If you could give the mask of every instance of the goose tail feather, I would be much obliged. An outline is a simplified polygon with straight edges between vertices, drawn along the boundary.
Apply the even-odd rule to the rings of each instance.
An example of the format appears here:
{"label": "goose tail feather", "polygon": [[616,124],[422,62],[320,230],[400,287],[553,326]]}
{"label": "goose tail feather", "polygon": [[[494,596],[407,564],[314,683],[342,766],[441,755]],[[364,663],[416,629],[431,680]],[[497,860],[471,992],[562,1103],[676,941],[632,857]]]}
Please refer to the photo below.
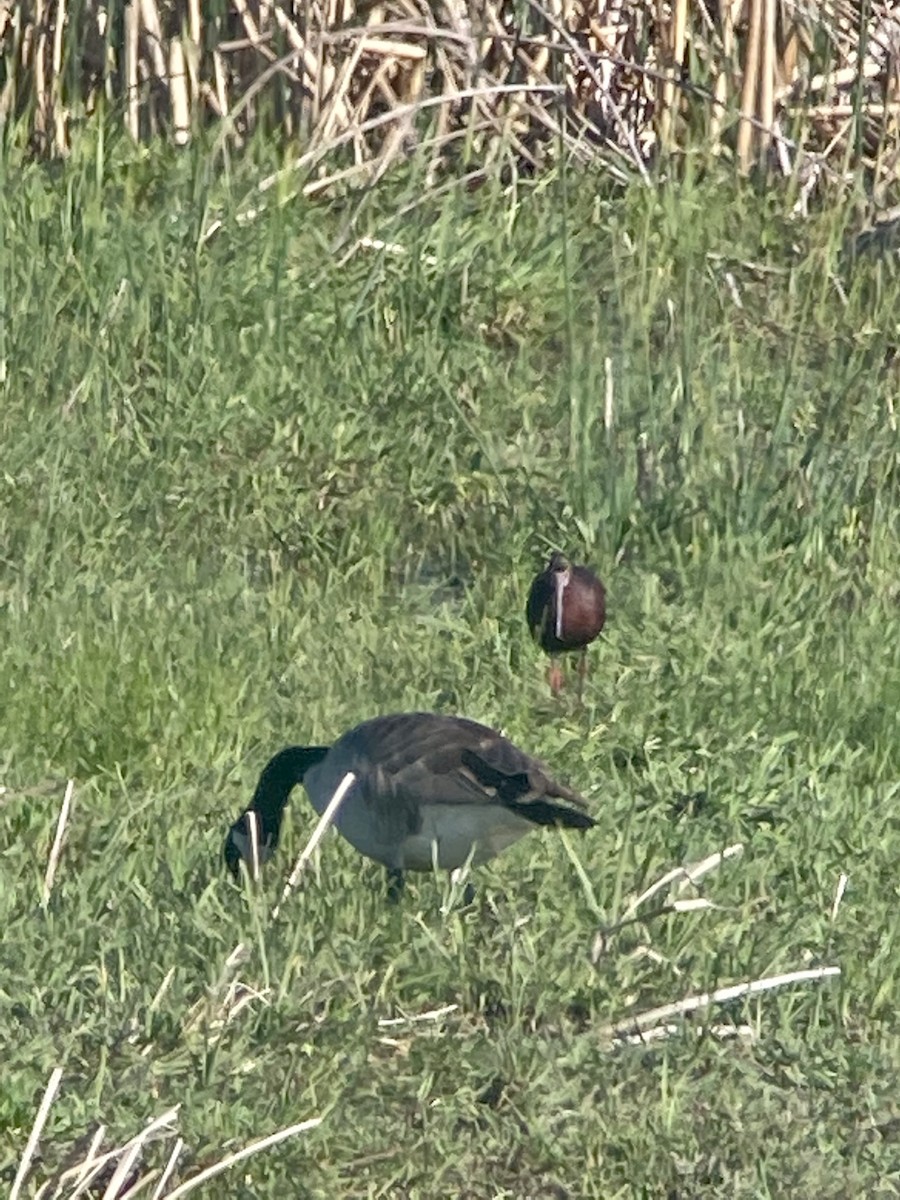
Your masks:
{"label": "goose tail feather", "polygon": [[546,800],[534,800],[522,802],[506,802],[508,807],[537,826],[557,826],[565,828],[584,830],[594,827],[596,823],[595,819],[585,812],[555,804]]}

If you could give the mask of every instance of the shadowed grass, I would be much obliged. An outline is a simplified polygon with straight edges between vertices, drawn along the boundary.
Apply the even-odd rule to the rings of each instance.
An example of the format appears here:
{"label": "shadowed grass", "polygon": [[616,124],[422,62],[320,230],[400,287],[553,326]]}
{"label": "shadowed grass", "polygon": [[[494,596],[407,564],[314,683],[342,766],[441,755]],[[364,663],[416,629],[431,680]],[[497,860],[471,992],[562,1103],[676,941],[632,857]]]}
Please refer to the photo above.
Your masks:
{"label": "shadowed grass", "polygon": [[[0,188],[5,322],[0,495],[4,787],[0,802],[0,1042],[0,1172],[11,1181],[52,1068],[64,1071],[24,1194],[71,1162],[99,1122],[117,1146],[175,1104],[185,1148],[175,1172],[180,1180],[261,1136],[318,1115],[323,1123],[210,1183],[204,1194],[330,1196],[878,1196],[897,1188],[897,887],[900,673],[896,423],[898,282],[887,261],[839,274],[840,212],[796,226],[770,201],[712,183],[610,196],[599,179],[570,180],[570,310],[564,306],[559,206],[546,180],[511,197],[487,188],[391,219],[410,197],[395,182],[371,203],[369,233],[405,247],[401,255],[358,248],[339,265],[328,251],[342,214],[295,204],[197,246],[198,166],[160,168],[148,199],[128,164],[106,180],[75,162],[54,181],[34,171]],[[381,871],[330,836],[277,922],[268,915],[314,818],[298,792],[279,853],[257,889],[235,889],[221,873],[221,843],[271,752],[289,742],[321,743],[375,712],[420,708],[463,713],[499,726],[586,794],[601,824],[584,839],[534,835],[479,872],[474,906],[449,905],[446,880],[415,879],[399,907],[385,906]],[[526,585],[548,546],[590,556],[609,586],[611,622],[592,655],[585,705],[551,701],[522,617]],[[832,964],[843,973],[687,1015],[674,1036],[644,1045],[612,1044],[607,1028],[655,1006],[744,981]],[[669,870],[738,843],[745,849],[680,896],[705,896],[715,907],[623,922],[631,900]],[[53,889],[40,909],[48,858],[68,777],[76,783]],[[143,1169],[163,1168],[172,1143],[149,1145]],[[239,941],[248,957],[225,968]],[[841,872],[850,883],[833,913]]]}

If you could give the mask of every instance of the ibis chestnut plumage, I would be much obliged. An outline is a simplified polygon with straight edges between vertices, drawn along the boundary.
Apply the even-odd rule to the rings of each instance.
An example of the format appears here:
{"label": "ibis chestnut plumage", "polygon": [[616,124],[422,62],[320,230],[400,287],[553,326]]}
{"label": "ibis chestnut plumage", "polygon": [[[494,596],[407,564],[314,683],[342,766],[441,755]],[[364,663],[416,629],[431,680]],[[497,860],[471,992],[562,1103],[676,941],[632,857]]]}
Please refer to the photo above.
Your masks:
{"label": "ibis chestnut plumage", "polygon": [[606,615],[606,597],[603,583],[590,567],[575,564],[561,552],[553,552],[545,569],[534,578],[529,593],[526,608],[526,619],[533,638],[551,658],[550,686],[555,695],[562,689],[563,676],[557,657],[566,652],[580,651],[579,676],[582,687],[586,668],[586,648],[598,637],[604,626]]}

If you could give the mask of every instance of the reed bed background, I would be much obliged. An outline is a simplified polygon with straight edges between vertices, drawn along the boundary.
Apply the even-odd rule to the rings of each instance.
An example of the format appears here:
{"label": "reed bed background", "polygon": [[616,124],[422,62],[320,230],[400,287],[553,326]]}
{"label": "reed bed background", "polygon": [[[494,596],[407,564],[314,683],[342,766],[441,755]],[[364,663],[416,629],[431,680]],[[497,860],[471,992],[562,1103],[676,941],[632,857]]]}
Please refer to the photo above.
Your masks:
{"label": "reed bed background", "polygon": [[[343,181],[368,182],[419,146],[431,155],[431,177],[465,154],[474,181],[500,159],[517,169],[535,171],[562,142],[580,161],[603,157],[615,171],[644,173],[662,150],[697,146],[730,155],[743,172],[762,159],[787,175],[796,172],[807,194],[821,178],[840,179],[852,165],[868,171],[877,205],[891,202],[900,159],[900,10],[890,2],[780,3],[775,0],[642,0],[498,0],[383,0],[306,0],[302,2],[165,0],[47,0],[7,3],[0,10],[0,48],[3,76],[0,123],[12,122],[35,152],[66,156],[78,125],[101,109],[111,110],[138,142],[162,135],[183,146],[205,129],[218,126],[230,143],[241,144],[257,130],[276,131],[311,153],[310,192],[323,192]],[[343,150],[338,164],[323,149]]]}

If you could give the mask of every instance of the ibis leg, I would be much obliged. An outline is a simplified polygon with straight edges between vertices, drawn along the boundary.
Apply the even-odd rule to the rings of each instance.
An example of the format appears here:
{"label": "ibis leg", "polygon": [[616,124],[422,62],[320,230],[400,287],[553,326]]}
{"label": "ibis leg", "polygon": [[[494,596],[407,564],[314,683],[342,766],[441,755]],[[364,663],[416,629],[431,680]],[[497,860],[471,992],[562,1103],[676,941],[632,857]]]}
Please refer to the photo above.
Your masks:
{"label": "ibis leg", "polygon": [[587,670],[587,647],[581,649],[579,659],[578,674],[579,678],[578,689],[578,697],[579,701],[583,701],[584,688]]}
{"label": "ibis leg", "polygon": [[549,683],[551,691],[554,696],[559,695],[563,687],[563,670],[557,658],[551,658],[551,664],[549,670]]}

